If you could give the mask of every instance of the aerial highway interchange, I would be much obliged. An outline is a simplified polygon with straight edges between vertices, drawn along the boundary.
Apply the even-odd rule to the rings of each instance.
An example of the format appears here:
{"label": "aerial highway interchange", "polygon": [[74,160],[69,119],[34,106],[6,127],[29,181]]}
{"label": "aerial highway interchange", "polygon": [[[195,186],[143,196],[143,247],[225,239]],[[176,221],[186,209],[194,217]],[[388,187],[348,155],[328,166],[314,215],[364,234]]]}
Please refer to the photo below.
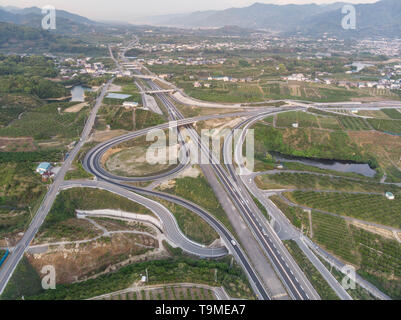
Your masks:
{"label": "aerial highway interchange", "polygon": [[[320,250],[310,239],[306,239],[296,230],[275,205],[254,186],[252,173],[242,166],[231,163],[231,151],[229,143],[235,129],[245,129],[234,150],[234,158],[237,164],[242,156],[242,147],[245,140],[246,131],[251,125],[268,116],[289,111],[305,110],[312,105],[297,101],[287,101],[287,106],[278,108],[274,107],[244,108],[246,111],[185,118],[174,103],[178,97],[172,93],[179,89],[165,90],[154,81],[157,77],[149,78],[138,70],[135,76],[142,77],[149,88],[144,88],[146,93],[155,95],[161,103],[168,114],[170,122],[129,133],[96,145],[86,155],[83,161],[83,168],[95,177],[94,180],[64,181],[64,177],[82,147],[87,141],[91,133],[97,115],[106,93],[113,80],[104,85],[85,125],[81,138],[63,164],[53,183],[49,187],[47,194],[24,235],[17,245],[13,248],[10,256],[0,270],[0,293],[2,293],[19,262],[45,220],[59,192],[68,188],[85,187],[107,190],[143,205],[156,214],[163,225],[163,231],[171,244],[181,248],[187,253],[204,258],[217,258],[230,253],[243,269],[258,299],[267,300],[276,299],[274,290],[282,291],[289,299],[300,300],[317,300],[321,298],[283,244],[283,239],[295,239],[302,250],[340,298],[344,300],[353,299],[316,256]],[[238,239],[219,221],[203,208],[187,200],[162,192],[134,186],[129,182],[141,182],[167,179],[188,167],[190,159],[190,155],[182,137],[184,133],[192,140],[203,156],[209,160],[206,170],[212,171],[217,180],[208,182],[223,191],[247,226],[246,237]],[[148,134],[152,129],[166,130],[174,127],[178,128],[181,146],[182,162],[168,172],[147,177],[122,177],[108,172],[101,163],[101,159],[108,150],[121,143]],[[181,231],[176,221],[167,208],[157,202],[158,198],[185,207],[205,220],[219,235],[224,246],[209,248],[188,239]],[[224,164],[220,164],[211,151],[203,142],[192,124],[197,122],[213,119],[234,117],[244,119],[232,130],[230,135],[226,137],[223,149]],[[397,108],[401,106],[390,102],[364,104],[337,104],[340,109],[370,109]],[[274,271],[273,276],[278,278],[285,289],[269,288],[269,277],[262,275],[261,265],[271,266]],[[136,37],[132,42],[125,46],[118,58],[114,57],[111,48],[109,53],[120,71],[124,70],[122,62],[127,62],[126,52],[140,40]],[[252,196],[260,200],[273,219],[271,223],[266,220],[252,198]],[[257,253],[251,254],[245,248],[244,240],[253,237]],[[365,285],[370,292],[381,299],[389,299],[376,288]],[[317,109],[328,110],[326,104],[313,104]],[[364,282],[359,278],[359,283],[363,286]],[[330,111],[335,110],[332,103]]]}

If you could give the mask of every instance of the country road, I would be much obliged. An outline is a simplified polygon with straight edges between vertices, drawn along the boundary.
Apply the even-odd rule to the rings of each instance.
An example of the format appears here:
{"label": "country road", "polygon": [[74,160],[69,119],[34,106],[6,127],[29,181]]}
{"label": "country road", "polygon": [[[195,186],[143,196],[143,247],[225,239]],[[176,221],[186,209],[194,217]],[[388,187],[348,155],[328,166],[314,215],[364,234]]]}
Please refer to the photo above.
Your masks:
{"label": "country road", "polygon": [[91,111],[81,135],[81,139],[70,153],[68,157],[63,164],[54,181],[46,195],[42,203],[21,240],[18,243],[0,270],[0,295],[2,294],[8,282],[19,262],[47,216],[59,191],[60,186],[64,180],[65,175],[70,168],[75,158],[86,141],[87,140],[92,129],[99,109],[109,87],[113,80],[109,80],[103,87],[101,93],[97,99],[95,104]]}

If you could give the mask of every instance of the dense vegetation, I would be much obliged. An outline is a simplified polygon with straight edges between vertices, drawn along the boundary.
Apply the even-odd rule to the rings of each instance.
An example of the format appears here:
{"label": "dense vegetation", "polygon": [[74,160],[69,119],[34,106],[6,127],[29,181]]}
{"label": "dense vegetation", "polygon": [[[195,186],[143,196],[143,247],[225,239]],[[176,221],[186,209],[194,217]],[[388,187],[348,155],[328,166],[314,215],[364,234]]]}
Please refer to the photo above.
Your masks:
{"label": "dense vegetation", "polygon": [[302,157],[326,159],[349,160],[361,163],[368,163],[373,169],[378,166],[376,159],[370,155],[363,154],[358,146],[352,142],[346,133],[342,131],[324,132],[319,130],[307,128],[291,129],[279,129],[257,123],[254,127],[255,143],[255,154],[265,154],[269,151],[274,151],[289,155]]}
{"label": "dense vegetation", "polygon": [[304,173],[294,173],[282,172],[277,174],[258,176],[255,180],[259,188],[265,189],[269,189],[272,184],[276,188],[298,189],[305,190],[333,190],[342,191],[365,192],[373,192],[375,193],[380,192],[384,193],[390,191],[396,194],[401,193],[401,188],[391,185],[385,185],[378,183],[368,181],[349,179],[342,177],[338,177]]}
{"label": "dense vegetation", "polygon": [[107,49],[89,45],[81,40],[62,36],[56,35],[45,30],[39,29],[8,23],[0,22],[0,47],[5,50],[15,52],[20,52],[24,53],[31,52],[44,52],[80,54],[84,54],[92,56],[103,56],[107,55]]}
{"label": "dense vegetation", "polygon": [[38,140],[48,140],[56,137],[61,138],[66,138],[70,140],[75,139],[80,136],[82,130],[88,113],[88,108],[83,108],[78,114],[74,113],[69,113],[59,112],[58,109],[60,106],[63,110],[66,106],[58,103],[51,103],[27,112],[20,119],[16,120],[9,127],[0,128],[0,136],[17,137],[25,137],[30,136]]}
{"label": "dense vegetation", "polygon": [[0,55],[0,76],[7,75],[23,75],[27,77],[35,76],[46,77],[53,77],[57,76],[57,72],[55,68],[54,63],[52,59],[41,56],[36,55],[23,57],[16,55]]}
{"label": "dense vegetation", "polygon": [[45,77],[53,77],[57,76],[57,71],[52,60],[44,57],[34,56],[29,57],[11,56],[0,55],[0,93],[18,93],[31,94],[43,99],[50,98],[59,98],[67,95],[67,91],[61,84],[45,79]]}
{"label": "dense vegetation", "polygon": [[7,163],[11,162],[16,163],[43,162],[57,162],[61,160],[62,156],[62,152],[59,150],[53,150],[49,149],[47,150],[36,151],[28,152],[0,152],[0,163]]}
{"label": "dense vegetation", "polygon": [[230,295],[237,298],[251,299],[254,298],[250,288],[246,277],[239,266],[234,264],[231,268],[229,258],[226,258],[220,261],[202,260],[196,260],[178,255],[169,259],[136,263],[123,267],[115,272],[102,275],[96,278],[81,282],[70,284],[60,285],[54,290],[42,291],[36,273],[32,268],[25,264],[16,271],[1,299],[19,299],[23,293],[26,299],[45,300],[75,300],[86,299],[104,294],[113,292],[127,288],[135,282],[140,280],[141,276],[147,268],[149,275],[149,285],[154,284],[184,282],[205,284],[213,286],[224,286]]}

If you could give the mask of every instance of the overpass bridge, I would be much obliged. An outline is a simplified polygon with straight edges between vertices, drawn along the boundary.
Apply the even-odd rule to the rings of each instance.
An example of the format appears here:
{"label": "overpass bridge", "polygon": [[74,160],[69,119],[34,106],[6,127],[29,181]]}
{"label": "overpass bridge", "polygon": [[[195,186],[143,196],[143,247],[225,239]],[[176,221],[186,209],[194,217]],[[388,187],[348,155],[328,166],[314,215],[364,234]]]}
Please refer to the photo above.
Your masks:
{"label": "overpass bridge", "polygon": [[142,94],[150,94],[167,93],[172,93],[176,91],[177,90],[171,89],[168,89],[164,90],[151,90],[139,92]]}
{"label": "overpass bridge", "polygon": [[158,77],[150,75],[139,75],[135,74],[134,76],[133,74],[133,77],[142,79],[151,80],[158,80]]}

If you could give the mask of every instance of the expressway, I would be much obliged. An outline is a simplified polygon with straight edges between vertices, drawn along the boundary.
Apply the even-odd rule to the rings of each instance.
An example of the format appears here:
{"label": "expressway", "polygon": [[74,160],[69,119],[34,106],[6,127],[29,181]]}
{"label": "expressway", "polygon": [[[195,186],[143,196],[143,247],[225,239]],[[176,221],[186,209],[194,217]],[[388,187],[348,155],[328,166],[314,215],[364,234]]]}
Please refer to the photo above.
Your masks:
{"label": "expressway", "polygon": [[[182,119],[163,124],[129,133],[107,141],[98,145],[88,152],[84,161],[84,166],[87,170],[89,168],[88,159],[90,155],[92,163],[89,165],[93,166],[96,163],[100,163],[103,156],[108,150],[124,142],[146,135],[150,132],[156,130],[163,130],[172,129],[183,126],[196,123],[196,122],[229,117],[248,117],[256,114],[260,114],[260,112],[269,112],[269,109],[261,109],[260,111],[231,113],[226,114],[202,116],[193,118]],[[182,137],[179,138],[180,142],[183,146],[180,159],[178,162],[177,166],[170,171],[157,175],[142,177],[124,177],[115,175],[107,171],[103,166],[99,166],[97,172],[97,176],[107,180],[111,180],[129,182],[153,181],[168,177],[184,169],[187,165],[189,160],[188,151],[186,148],[186,144],[182,144]]]}
{"label": "expressway", "polygon": [[230,251],[245,271],[255,292],[259,298],[266,300],[270,299],[270,298],[260,281],[258,276],[250,265],[244,252],[238,244],[236,244],[235,239],[227,229],[216,219],[209,213],[200,207],[188,201],[175,196],[156,191],[143,189],[115,181],[101,175],[98,170],[101,165],[93,160],[97,153],[96,147],[90,151],[84,161],[84,168],[89,172],[97,177],[97,180],[101,179],[108,183],[110,190],[113,190],[111,186],[115,186],[147,196],[160,198],[184,207],[189,210],[197,214],[216,230],[223,240]]}
{"label": "expressway", "polygon": [[[227,255],[228,251],[225,247],[212,247],[210,248],[195,242],[189,239],[184,235],[179,227],[177,222],[172,213],[165,207],[159,203],[153,200],[137,194],[130,191],[117,185],[101,181],[64,181],[59,190],[64,190],[72,188],[93,188],[106,190],[140,204],[152,211],[162,223],[163,231],[171,244],[180,247],[184,252],[204,258],[218,258]],[[219,232],[219,229],[215,230]],[[221,236],[225,236],[222,233]]]}
{"label": "expressway", "polygon": [[[277,249],[281,245],[281,241],[277,238],[272,237],[270,238],[265,235],[266,233],[261,226],[255,219],[254,209],[255,203],[243,194],[244,190],[238,185],[238,180],[229,178],[223,167],[210,151],[208,146],[205,146],[198,134],[191,126],[187,125],[185,127],[188,131],[191,137],[192,141],[196,142],[198,147],[208,159],[211,166],[234,204],[241,214],[256,239],[272,263],[276,271],[287,288],[292,298],[297,300],[320,299],[316,292],[307,280],[305,276],[302,277],[302,285],[298,278],[294,276],[294,264],[290,267],[292,261],[288,261],[290,256],[280,255]],[[167,109],[171,118],[175,120],[179,120],[184,119],[182,115],[171,101],[163,94],[157,94],[157,96]],[[157,90],[158,86],[148,79],[147,83],[151,88]],[[264,116],[267,116],[268,112],[264,112]]]}
{"label": "expressway", "polygon": [[[231,177],[239,182],[243,187],[243,194],[248,197],[249,202],[253,201],[246,190],[248,190],[254,196],[261,201],[272,217],[273,224],[264,223],[264,219],[259,212],[259,217],[255,216],[258,221],[258,223],[265,232],[265,235],[267,239],[277,238],[278,248],[277,257],[282,259],[283,256],[287,256],[287,260],[290,261],[294,271],[299,279],[310,286],[309,282],[281,242],[274,227],[283,235],[285,239],[294,239],[304,253],[324,278],[330,286],[342,300],[352,300],[351,296],[344,289],[311,250],[302,240],[304,239],[303,235],[299,233],[270,200],[266,200],[263,194],[258,191],[254,184],[249,181],[249,175],[246,174],[247,170],[242,164],[242,148],[248,128],[264,117],[259,116],[255,116],[237,125],[233,130],[243,127],[244,129],[241,134],[234,149],[235,163],[240,164],[238,170],[231,164],[227,160],[230,155],[230,148],[228,148],[228,138],[224,144],[224,154],[225,162]],[[234,131],[230,132],[232,136]],[[241,172],[239,175],[237,171]],[[281,111],[275,112],[280,113]]]}
{"label": "expressway", "polygon": [[99,96],[96,101],[95,105],[92,109],[90,115],[85,124],[80,140],[76,145],[60,169],[41,204],[36,214],[33,218],[28,228],[0,270],[0,295],[3,292],[16,267],[23,256],[24,253],[35,236],[50,210],[57,195],[60,187],[64,180],[65,174],[70,168],[74,159],[89,136],[95,121],[99,109],[106,93],[112,81],[111,79],[103,88]]}

